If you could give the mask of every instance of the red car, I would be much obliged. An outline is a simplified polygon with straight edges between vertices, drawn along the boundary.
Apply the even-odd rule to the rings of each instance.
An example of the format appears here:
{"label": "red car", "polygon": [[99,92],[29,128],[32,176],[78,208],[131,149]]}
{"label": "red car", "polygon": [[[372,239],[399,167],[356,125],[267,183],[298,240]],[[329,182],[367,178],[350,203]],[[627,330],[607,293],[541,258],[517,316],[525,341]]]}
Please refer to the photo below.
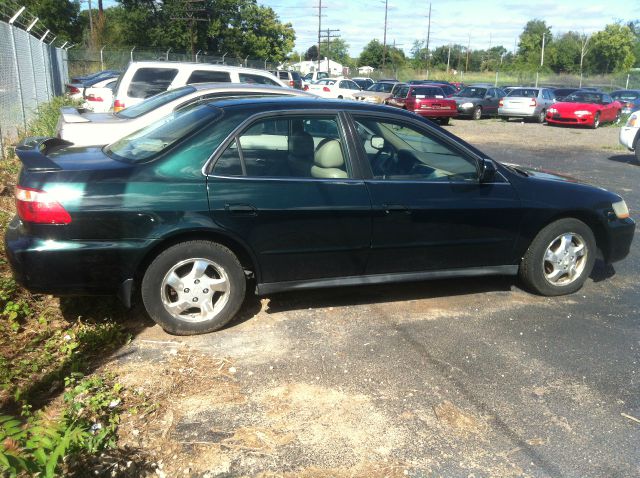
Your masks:
{"label": "red car", "polygon": [[457,115],[457,108],[455,100],[446,98],[445,92],[439,86],[421,85],[408,85],[398,89],[397,93],[386,101],[388,105],[399,107],[415,113],[423,117],[436,120],[443,124],[448,124],[450,118]]}
{"label": "red car", "polygon": [[594,129],[604,122],[618,122],[621,115],[622,104],[612,99],[610,95],[600,92],[579,90],[564,98],[562,102],[556,103],[547,109],[546,119],[548,124],[581,125],[588,126]]}

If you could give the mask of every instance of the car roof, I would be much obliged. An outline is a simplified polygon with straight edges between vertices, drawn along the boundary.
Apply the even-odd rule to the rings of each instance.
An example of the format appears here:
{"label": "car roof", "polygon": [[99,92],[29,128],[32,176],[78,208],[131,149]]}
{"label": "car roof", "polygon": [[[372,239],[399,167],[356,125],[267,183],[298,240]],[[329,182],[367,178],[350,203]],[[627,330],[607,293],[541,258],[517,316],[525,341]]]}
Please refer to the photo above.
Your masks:
{"label": "car roof", "polygon": [[392,113],[404,113],[407,117],[415,118],[414,114],[405,112],[401,109],[380,105],[373,105],[369,103],[356,101],[348,101],[337,99],[328,99],[309,95],[305,97],[301,96],[281,97],[253,97],[222,99],[215,99],[206,103],[211,106],[224,109],[228,108],[249,109],[258,111],[265,110],[270,110],[277,111],[278,107],[288,110],[303,110],[307,109],[316,110],[355,110],[379,112]]}
{"label": "car roof", "polygon": [[258,73],[262,75],[271,75],[268,71],[264,70],[236,66],[213,64],[209,63],[191,62],[165,61],[134,61],[129,64],[129,69],[133,66],[157,68],[172,68],[170,67],[178,68],[182,67],[195,68],[214,69],[218,71],[239,72],[245,72]]}
{"label": "car roof", "polygon": [[304,96],[310,96],[310,94],[301,90],[297,90],[292,88],[266,85],[258,85],[242,83],[194,83],[182,86],[181,87],[189,86],[195,88],[196,91],[206,91],[223,92],[227,91],[250,92],[278,93],[293,94]]}

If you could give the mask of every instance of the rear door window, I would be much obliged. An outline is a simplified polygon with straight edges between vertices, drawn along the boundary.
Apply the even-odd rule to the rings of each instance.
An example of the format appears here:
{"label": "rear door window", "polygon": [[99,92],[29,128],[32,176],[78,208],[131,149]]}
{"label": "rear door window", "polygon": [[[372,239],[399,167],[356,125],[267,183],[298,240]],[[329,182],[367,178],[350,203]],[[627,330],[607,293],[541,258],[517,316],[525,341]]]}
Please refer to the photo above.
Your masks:
{"label": "rear door window", "polygon": [[280,84],[274,80],[271,79],[265,76],[243,73],[239,73],[239,79],[240,83],[259,84],[275,86],[280,86]]}
{"label": "rear door window", "polygon": [[132,98],[138,98],[143,99],[149,97],[167,90],[175,78],[178,73],[178,69],[170,68],[140,68],[134,73],[126,95]]}
{"label": "rear door window", "polygon": [[230,73],[222,71],[204,70],[194,70],[186,82],[187,84],[196,83],[223,82],[231,82]]}

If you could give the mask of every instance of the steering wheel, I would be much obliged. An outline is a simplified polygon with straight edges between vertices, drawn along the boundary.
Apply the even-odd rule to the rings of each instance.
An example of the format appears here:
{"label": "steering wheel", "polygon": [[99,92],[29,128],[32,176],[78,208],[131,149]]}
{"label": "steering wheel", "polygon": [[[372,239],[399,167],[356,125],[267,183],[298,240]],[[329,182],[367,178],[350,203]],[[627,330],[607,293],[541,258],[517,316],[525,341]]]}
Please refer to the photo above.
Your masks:
{"label": "steering wheel", "polygon": [[[383,148],[377,151],[371,161],[371,167],[374,176],[380,176],[384,177],[393,173],[395,162],[396,164],[396,152],[394,147],[389,142],[385,141]],[[383,156],[387,153],[387,157]]]}

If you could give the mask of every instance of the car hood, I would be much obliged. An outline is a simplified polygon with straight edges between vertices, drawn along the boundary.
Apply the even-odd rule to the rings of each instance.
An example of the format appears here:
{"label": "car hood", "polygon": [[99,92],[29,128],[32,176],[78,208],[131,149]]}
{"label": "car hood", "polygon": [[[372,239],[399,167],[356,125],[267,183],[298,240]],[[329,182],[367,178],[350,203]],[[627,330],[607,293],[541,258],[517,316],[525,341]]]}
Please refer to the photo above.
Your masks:
{"label": "car hood", "polygon": [[364,90],[366,91],[359,91],[355,93],[354,94],[358,96],[365,97],[371,97],[386,98],[391,97],[391,93],[380,92],[368,91]]}
{"label": "car hood", "polygon": [[532,178],[544,180],[565,182],[579,184],[589,184],[585,182],[564,174],[551,171],[524,167],[519,165],[504,163],[504,165],[515,170],[520,173]]}
{"label": "car hood", "polygon": [[559,111],[571,111],[582,110],[595,111],[599,110],[602,106],[591,103],[584,103],[562,102],[558,102],[551,106]]}

